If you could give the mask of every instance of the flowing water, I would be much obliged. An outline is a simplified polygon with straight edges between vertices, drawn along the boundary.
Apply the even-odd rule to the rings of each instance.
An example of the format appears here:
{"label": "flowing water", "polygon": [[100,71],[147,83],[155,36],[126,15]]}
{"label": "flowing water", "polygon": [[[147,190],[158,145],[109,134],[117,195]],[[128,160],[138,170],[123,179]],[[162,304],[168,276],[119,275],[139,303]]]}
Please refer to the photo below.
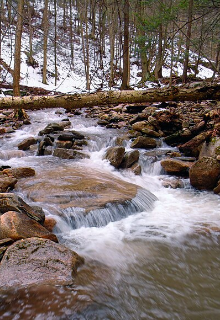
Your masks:
{"label": "flowing water", "polygon": [[[56,233],[61,242],[85,258],[85,265],[78,270],[78,275],[73,286],[61,287],[37,286],[0,293],[0,319],[175,319],[220,319],[220,236],[217,231],[220,226],[220,197],[209,192],[199,192],[191,188],[187,179],[183,181],[185,187],[181,189],[163,188],[161,179],[165,177],[160,166],[160,156],[169,148],[163,144],[157,156],[142,153],[140,160],[142,167],[142,176],[136,176],[130,172],[116,170],[103,158],[106,148],[113,145],[120,131],[103,128],[96,125],[96,121],[82,116],[74,116],[71,120],[73,129],[84,134],[90,138],[89,143],[85,150],[90,155],[90,159],[84,159],[77,163],[72,160],[61,160],[52,156],[36,157],[32,151],[25,153],[16,151],[19,142],[30,135],[34,136],[50,122],[54,122],[66,117],[64,113],[60,115],[53,110],[47,111],[42,110],[29,113],[33,125],[23,127],[1,141],[0,165],[23,166],[30,166],[39,172],[49,167],[55,171],[66,166],[82,166],[115,176],[129,183],[135,184],[152,192],[157,198],[152,208],[147,207],[146,194],[139,194],[134,205],[122,207],[116,206],[102,213],[103,215],[111,213],[111,219],[98,223],[80,219],[74,225],[67,219],[59,218]],[[55,207],[41,203],[47,214],[53,215]],[[21,188],[15,191],[28,202],[28,196]],[[125,148],[129,150],[129,142]]]}

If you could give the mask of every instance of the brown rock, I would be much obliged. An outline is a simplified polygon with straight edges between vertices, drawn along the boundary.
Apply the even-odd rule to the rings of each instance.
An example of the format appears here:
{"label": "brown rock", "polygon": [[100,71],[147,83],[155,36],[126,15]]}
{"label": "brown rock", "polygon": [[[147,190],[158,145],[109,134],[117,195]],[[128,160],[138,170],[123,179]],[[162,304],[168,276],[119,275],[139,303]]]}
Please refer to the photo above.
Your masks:
{"label": "brown rock", "polygon": [[70,149],[72,147],[73,143],[72,141],[61,141],[57,140],[56,142],[56,146],[57,148],[61,148]]}
{"label": "brown rock", "polygon": [[138,163],[134,163],[130,168],[131,171],[132,169],[132,172],[136,175],[140,175],[141,173],[141,167]]}
{"label": "brown rock", "polygon": [[0,266],[0,287],[3,288],[15,287],[40,284],[49,285],[71,285],[76,275],[77,269],[84,262],[83,258],[73,251],[59,244],[53,242],[47,239],[33,238],[18,241],[9,247],[5,253]]}
{"label": "brown rock", "polygon": [[45,220],[43,226],[50,232],[52,232],[54,227],[56,226],[57,222],[54,218],[50,217],[45,217]]}
{"label": "brown rock", "polygon": [[198,157],[199,155],[199,153],[202,147],[203,142],[211,136],[212,132],[210,131],[206,132],[203,132],[198,135],[179,147],[180,151],[184,153],[185,155],[190,156]]}
{"label": "brown rock", "polygon": [[49,239],[55,242],[58,242],[57,237],[37,222],[35,220],[31,219],[25,215],[25,214],[14,211],[9,211],[0,216],[0,239],[9,238],[16,240],[33,237],[37,237],[42,238]]}
{"label": "brown rock", "polygon": [[4,175],[0,175],[0,192],[8,192],[8,190],[10,190],[14,188],[17,182],[17,179],[16,179],[12,177],[7,177],[9,176],[2,174]]}
{"label": "brown rock", "polygon": [[141,136],[137,137],[133,142],[132,141],[131,148],[141,148],[145,149],[156,148],[157,144],[155,139],[148,137]]}
{"label": "brown rock", "polygon": [[3,173],[9,176],[12,176],[17,179],[23,178],[30,177],[35,175],[35,170],[29,167],[22,167],[24,168],[19,168],[7,169],[3,170]]}
{"label": "brown rock", "polygon": [[125,148],[121,146],[115,146],[117,147],[112,147],[108,148],[105,157],[108,161],[109,159],[110,164],[116,168],[120,168],[119,167],[121,164],[124,156],[125,150]]}
{"label": "brown rock", "polygon": [[193,165],[191,164],[193,163],[184,161],[174,159],[170,158],[172,159],[165,159],[161,161],[161,165],[166,172],[170,174],[184,174],[188,173],[189,168]]}
{"label": "brown rock", "polygon": [[192,186],[198,189],[203,190],[212,190],[216,187],[220,174],[220,162],[213,158],[209,157],[202,157],[202,158],[195,162],[191,168],[189,172],[190,182]]}
{"label": "brown rock", "polygon": [[28,150],[30,146],[35,144],[37,143],[37,139],[36,139],[32,137],[31,137],[29,138],[28,138],[24,140],[18,144],[18,149],[21,150]]}
{"label": "brown rock", "polygon": [[71,149],[58,148],[54,150],[53,155],[54,156],[64,159],[78,159],[76,160],[88,158],[88,155],[85,154]]}
{"label": "brown rock", "polygon": [[120,166],[120,168],[130,168],[134,163],[138,162],[139,158],[139,152],[138,150],[134,150],[132,151],[126,152],[123,158],[123,160]]}
{"label": "brown rock", "polygon": [[12,193],[0,193],[0,214],[2,214],[8,211],[14,211],[25,214],[30,218],[42,224],[44,222],[45,218],[44,212],[37,209],[35,209],[30,206],[22,199],[16,195]]}

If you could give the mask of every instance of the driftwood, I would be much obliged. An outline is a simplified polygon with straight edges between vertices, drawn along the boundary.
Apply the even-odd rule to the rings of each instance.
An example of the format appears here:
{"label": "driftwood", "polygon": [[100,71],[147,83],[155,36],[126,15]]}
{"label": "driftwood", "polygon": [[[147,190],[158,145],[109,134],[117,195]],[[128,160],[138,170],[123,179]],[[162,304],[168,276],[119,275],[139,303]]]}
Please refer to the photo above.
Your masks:
{"label": "driftwood", "polygon": [[30,109],[57,108],[59,107],[69,109],[74,109],[102,105],[125,103],[161,102],[166,101],[189,101],[212,100],[220,100],[220,84],[212,83],[200,85],[202,83],[196,84],[194,82],[193,86],[186,86],[154,89],[138,90],[114,91],[98,92],[90,94],[57,95],[49,96],[36,96],[14,97],[10,97],[0,98],[0,109],[10,108],[17,109],[17,108]]}

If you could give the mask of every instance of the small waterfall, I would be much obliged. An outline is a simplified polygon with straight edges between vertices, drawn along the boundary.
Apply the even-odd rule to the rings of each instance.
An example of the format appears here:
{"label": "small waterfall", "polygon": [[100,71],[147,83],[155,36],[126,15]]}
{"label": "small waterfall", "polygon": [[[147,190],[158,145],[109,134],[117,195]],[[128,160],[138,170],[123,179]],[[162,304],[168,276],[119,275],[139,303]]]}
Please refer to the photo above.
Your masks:
{"label": "small waterfall", "polygon": [[125,201],[123,204],[119,203],[110,203],[105,206],[105,208],[96,209],[92,210],[87,214],[84,209],[80,208],[69,208],[62,210],[62,214],[67,222],[73,229],[77,229],[81,227],[101,227],[106,225],[111,222],[118,221],[129,216],[130,215],[144,211],[148,211],[152,209],[154,201],[158,199],[150,191],[143,189],[139,189],[135,198],[130,201]]}

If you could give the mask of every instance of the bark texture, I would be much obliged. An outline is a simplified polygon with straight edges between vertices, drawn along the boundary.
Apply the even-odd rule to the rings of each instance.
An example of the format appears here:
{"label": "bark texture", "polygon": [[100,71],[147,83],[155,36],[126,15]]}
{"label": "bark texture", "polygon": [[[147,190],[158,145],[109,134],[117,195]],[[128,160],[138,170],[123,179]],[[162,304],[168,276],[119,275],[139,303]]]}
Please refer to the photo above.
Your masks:
{"label": "bark texture", "polygon": [[55,96],[37,96],[15,97],[10,97],[0,98],[0,109],[11,108],[18,109],[16,108],[31,109],[55,108],[60,107],[68,109],[73,109],[96,106],[97,105],[103,105],[125,103],[132,103],[130,104],[139,103],[152,102],[175,101],[188,101],[211,100],[220,100],[220,84],[214,84],[204,84],[203,86],[185,87],[176,87],[157,89],[150,89],[138,91],[132,90],[118,91],[98,92],[90,94],[57,95]]}

